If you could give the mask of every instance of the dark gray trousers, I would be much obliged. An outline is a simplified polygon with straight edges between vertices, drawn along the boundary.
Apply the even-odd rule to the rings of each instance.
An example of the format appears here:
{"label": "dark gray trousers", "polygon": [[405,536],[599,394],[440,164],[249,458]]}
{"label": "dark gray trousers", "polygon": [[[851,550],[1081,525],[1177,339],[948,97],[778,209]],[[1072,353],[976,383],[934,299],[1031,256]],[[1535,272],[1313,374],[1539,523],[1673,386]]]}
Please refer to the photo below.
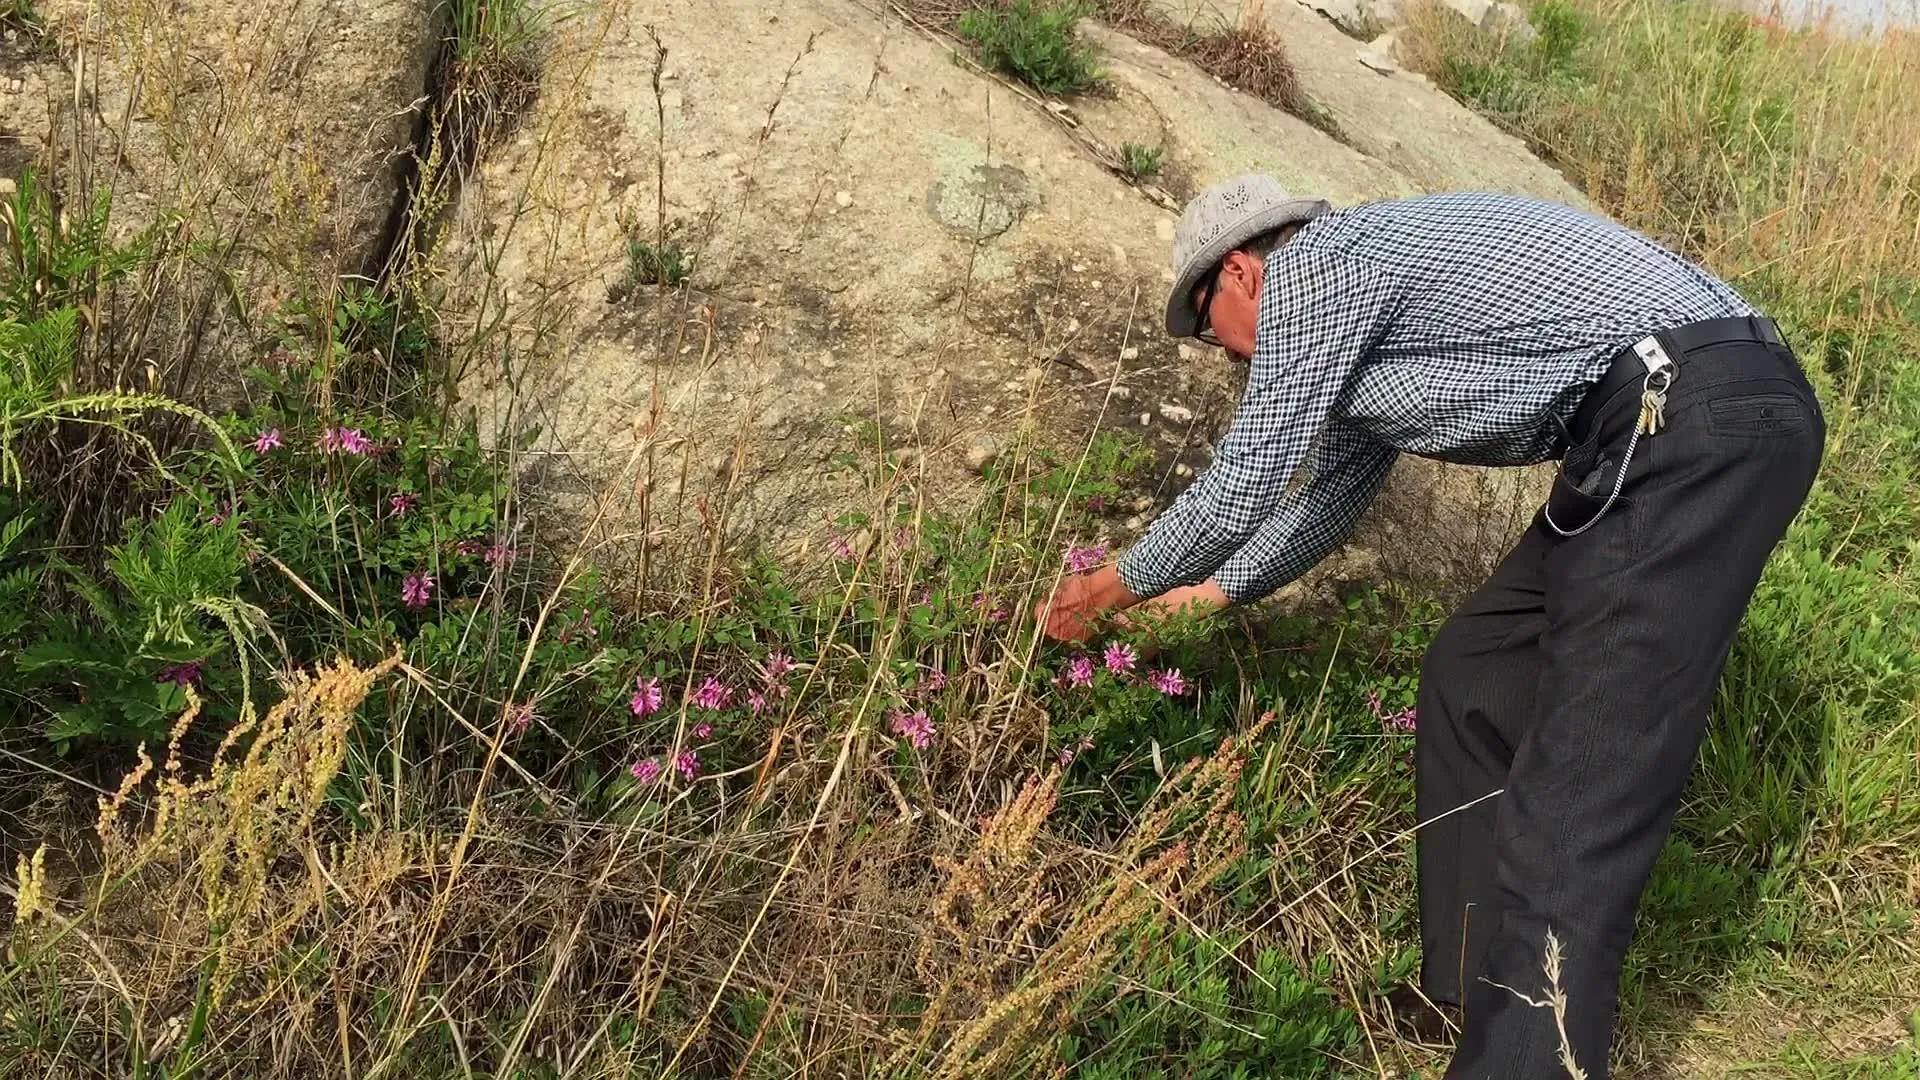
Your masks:
{"label": "dark gray trousers", "polygon": [[[1446,1077],[1464,1080],[1565,1080],[1559,1031],[1551,1009],[1529,1006],[1548,997],[1544,960],[1548,931],[1560,942],[1567,1042],[1589,1080],[1606,1078],[1622,967],[1639,900],[1670,826],[1702,738],[1716,683],[1763,566],[1805,499],[1820,463],[1825,425],[1812,391],[1786,347],[1734,340],[1679,353],[1662,432],[1639,440],[1621,497],[1590,531],[1567,539],[1538,518],[1494,575],[1441,629],[1425,661],[1418,705],[1417,812],[1423,822],[1502,788],[1505,793],[1423,828],[1417,846],[1426,993],[1464,1008],[1464,1032]],[[1562,529],[1589,520],[1611,490],[1641,403],[1636,385],[1611,395],[1568,453],[1548,506]]]}

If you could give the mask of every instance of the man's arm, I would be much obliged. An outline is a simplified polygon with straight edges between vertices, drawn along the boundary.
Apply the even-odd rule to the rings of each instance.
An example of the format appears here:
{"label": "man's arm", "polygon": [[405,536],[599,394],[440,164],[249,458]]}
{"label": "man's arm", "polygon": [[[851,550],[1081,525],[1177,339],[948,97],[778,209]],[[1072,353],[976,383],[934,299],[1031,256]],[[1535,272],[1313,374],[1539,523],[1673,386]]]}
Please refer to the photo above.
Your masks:
{"label": "man's arm", "polygon": [[1119,564],[1119,579],[1130,595],[1150,598],[1177,587],[1203,582],[1259,534],[1287,498],[1288,485],[1327,423],[1356,363],[1377,338],[1389,315],[1395,297],[1388,281],[1372,269],[1342,254],[1280,247],[1269,260],[1256,345],[1248,385],[1230,431],[1219,444],[1213,465],[1156,521],[1148,534]]}
{"label": "man's arm", "polygon": [[1182,614],[1203,618],[1233,604],[1264,597],[1306,572],[1349,535],[1356,521],[1380,490],[1398,453],[1394,450],[1336,423],[1327,427],[1328,440],[1317,459],[1313,478],[1285,500],[1254,538],[1228,559],[1213,577],[1199,585],[1178,587],[1141,606],[1143,614],[1156,618]]}
{"label": "man's arm", "polygon": [[1289,495],[1258,533],[1220,568],[1213,580],[1231,603],[1243,603],[1265,597],[1313,568],[1350,535],[1359,518],[1382,487],[1399,452],[1341,423],[1332,423],[1324,431],[1325,442],[1316,457],[1314,475],[1299,490]]}

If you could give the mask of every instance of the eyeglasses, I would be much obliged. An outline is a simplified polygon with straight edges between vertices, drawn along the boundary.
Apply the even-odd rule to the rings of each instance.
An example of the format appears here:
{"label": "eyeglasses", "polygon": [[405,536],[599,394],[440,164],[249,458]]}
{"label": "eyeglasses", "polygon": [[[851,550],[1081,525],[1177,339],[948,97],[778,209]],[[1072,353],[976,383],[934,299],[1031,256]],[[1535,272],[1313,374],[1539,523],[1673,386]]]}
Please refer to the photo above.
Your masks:
{"label": "eyeglasses", "polygon": [[1210,318],[1210,308],[1217,292],[1219,277],[1219,267],[1215,266],[1207,275],[1205,288],[1197,305],[1198,321],[1194,337],[1205,344],[1216,347],[1221,347],[1222,343],[1212,328]]}

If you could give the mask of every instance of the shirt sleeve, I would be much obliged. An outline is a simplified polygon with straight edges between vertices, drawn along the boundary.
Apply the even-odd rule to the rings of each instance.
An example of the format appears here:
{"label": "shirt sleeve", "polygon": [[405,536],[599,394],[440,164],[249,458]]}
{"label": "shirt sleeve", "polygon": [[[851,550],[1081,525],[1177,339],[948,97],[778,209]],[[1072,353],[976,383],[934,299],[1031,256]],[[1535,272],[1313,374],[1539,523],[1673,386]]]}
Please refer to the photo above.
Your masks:
{"label": "shirt sleeve", "polygon": [[1229,558],[1213,577],[1230,601],[1240,603],[1263,598],[1311,569],[1350,535],[1358,519],[1382,487],[1399,452],[1344,424],[1333,422],[1327,426],[1308,481],[1287,496],[1252,539]]}
{"label": "shirt sleeve", "polygon": [[1131,592],[1146,598],[1207,579],[1259,533],[1286,498],[1287,489],[1332,413],[1356,364],[1378,337],[1391,312],[1395,294],[1386,276],[1344,254],[1287,244],[1269,257],[1248,383],[1231,428],[1217,448],[1214,463],[1154,524],[1145,537],[1120,561],[1119,574]]}

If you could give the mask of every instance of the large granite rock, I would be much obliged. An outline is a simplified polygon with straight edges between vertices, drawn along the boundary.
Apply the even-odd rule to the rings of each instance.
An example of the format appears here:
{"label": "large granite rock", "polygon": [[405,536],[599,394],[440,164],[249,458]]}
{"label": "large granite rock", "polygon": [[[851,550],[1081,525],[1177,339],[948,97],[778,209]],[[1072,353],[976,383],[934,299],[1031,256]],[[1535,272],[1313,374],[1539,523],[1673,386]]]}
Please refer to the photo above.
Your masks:
{"label": "large granite rock", "polygon": [[[1337,138],[1226,86],[1189,63],[1107,28],[1086,29],[1105,54],[1111,92],[1060,105],[983,74],[941,40],[853,0],[766,5],[748,0],[650,0],[601,6],[567,24],[549,52],[539,103],[465,188],[443,256],[447,313],[483,342],[463,387],[468,402],[491,418],[538,431],[537,482],[576,501],[583,515],[606,501],[616,537],[725,513],[736,528],[800,550],[825,535],[829,518],[868,499],[870,476],[835,465],[855,435],[908,451],[910,483],[940,506],[969,497],[969,449],[1027,426],[1057,445],[1075,447],[1096,427],[1142,435],[1164,455],[1167,497],[1186,482],[1232,414],[1238,386],[1221,354],[1168,341],[1159,324],[1175,208],[1183,195],[1227,174],[1260,169],[1341,203],[1455,187],[1496,187],[1579,201],[1570,187],[1516,144],[1416,77],[1378,74],[1356,58],[1356,44],[1309,10],[1284,2],[1268,10],[1313,96],[1340,124]],[[1533,507],[1524,477],[1408,463],[1334,574],[1481,574]],[[629,282],[630,244],[658,241],[661,189],[668,234],[695,264],[685,292]],[[1124,142],[1165,147],[1163,174],[1133,187],[1107,165]]]}

